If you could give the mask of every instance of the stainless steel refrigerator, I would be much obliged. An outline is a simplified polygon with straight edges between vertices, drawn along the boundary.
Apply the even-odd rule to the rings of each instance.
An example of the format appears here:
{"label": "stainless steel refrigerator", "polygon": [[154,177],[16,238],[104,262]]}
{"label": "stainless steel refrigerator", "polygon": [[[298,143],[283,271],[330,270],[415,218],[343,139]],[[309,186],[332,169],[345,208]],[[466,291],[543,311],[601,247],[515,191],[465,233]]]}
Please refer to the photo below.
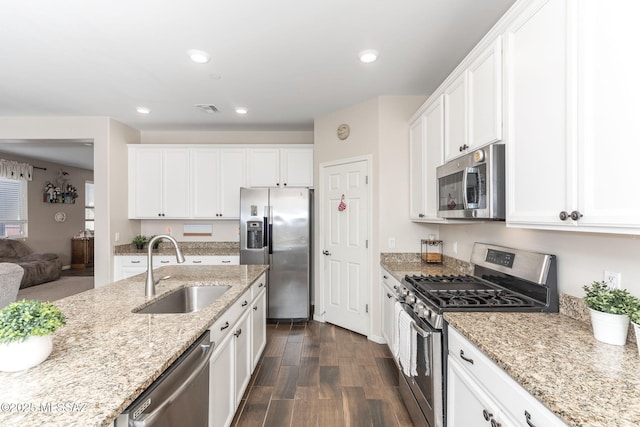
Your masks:
{"label": "stainless steel refrigerator", "polygon": [[313,190],[302,188],[240,188],[240,264],[268,264],[267,320],[309,320],[311,315],[310,300],[312,285],[312,270],[311,266],[313,194]]}

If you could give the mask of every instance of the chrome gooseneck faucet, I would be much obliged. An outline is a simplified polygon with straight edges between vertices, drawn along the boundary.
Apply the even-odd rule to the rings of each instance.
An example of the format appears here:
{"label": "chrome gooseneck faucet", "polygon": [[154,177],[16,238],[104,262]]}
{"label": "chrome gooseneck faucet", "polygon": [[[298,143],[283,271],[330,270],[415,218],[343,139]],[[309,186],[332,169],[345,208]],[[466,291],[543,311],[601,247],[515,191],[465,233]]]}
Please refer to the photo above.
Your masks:
{"label": "chrome gooseneck faucet", "polygon": [[157,241],[162,239],[166,239],[170,241],[173,245],[175,249],[176,253],[176,258],[178,263],[185,263],[185,258],[176,240],[172,236],[166,235],[157,235],[151,239],[148,243],[147,273],[145,285],[145,296],[150,297],[155,295],[155,286],[161,279],[155,281],[153,275],[152,258],[153,254],[152,253],[153,244]]}

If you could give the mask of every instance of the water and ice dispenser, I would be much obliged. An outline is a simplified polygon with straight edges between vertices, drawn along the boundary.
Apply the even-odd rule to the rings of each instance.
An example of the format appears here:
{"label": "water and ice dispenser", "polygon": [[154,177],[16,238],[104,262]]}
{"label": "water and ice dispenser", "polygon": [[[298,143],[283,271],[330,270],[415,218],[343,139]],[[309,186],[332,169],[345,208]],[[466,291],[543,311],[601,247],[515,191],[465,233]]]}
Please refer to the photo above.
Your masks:
{"label": "water and ice dispenser", "polygon": [[264,247],[263,240],[263,221],[247,221],[247,237],[246,241],[247,249],[259,249]]}

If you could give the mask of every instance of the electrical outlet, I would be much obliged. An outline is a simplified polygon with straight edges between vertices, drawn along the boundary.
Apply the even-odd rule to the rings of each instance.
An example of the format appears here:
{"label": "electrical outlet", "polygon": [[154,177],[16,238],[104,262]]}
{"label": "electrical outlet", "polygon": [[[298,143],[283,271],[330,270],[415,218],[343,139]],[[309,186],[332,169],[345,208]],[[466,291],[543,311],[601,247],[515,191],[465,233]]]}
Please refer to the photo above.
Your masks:
{"label": "electrical outlet", "polygon": [[457,254],[458,250],[458,242],[453,242],[452,246],[452,250],[453,254]]}
{"label": "electrical outlet", "polygon": [[392,237],[388,239],[388,248],[391,249],[395,248],[396,246],[396,241],[395,237]]}
{"label": "electrical outlet", "polygon": [[612,272],[604,270],[604,281],[610,289],[621,289],[621,274],[617,272]]}
{"label": "electrical outlet", "polygon": [[114,239],[115,242],[119,242],[120,238],[120,234],[119,232],[115,232]]}

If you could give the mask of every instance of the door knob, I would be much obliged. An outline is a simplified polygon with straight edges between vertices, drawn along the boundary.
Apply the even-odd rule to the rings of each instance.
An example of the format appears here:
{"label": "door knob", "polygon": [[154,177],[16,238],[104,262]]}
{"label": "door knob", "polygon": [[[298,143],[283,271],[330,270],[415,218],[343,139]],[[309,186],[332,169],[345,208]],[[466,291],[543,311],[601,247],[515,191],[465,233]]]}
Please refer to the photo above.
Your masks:
{"label": "door knob", "polygon": [[323,250],[322,253],[326,256],[330,256],[331,254],[329,251],[325,250]]}

